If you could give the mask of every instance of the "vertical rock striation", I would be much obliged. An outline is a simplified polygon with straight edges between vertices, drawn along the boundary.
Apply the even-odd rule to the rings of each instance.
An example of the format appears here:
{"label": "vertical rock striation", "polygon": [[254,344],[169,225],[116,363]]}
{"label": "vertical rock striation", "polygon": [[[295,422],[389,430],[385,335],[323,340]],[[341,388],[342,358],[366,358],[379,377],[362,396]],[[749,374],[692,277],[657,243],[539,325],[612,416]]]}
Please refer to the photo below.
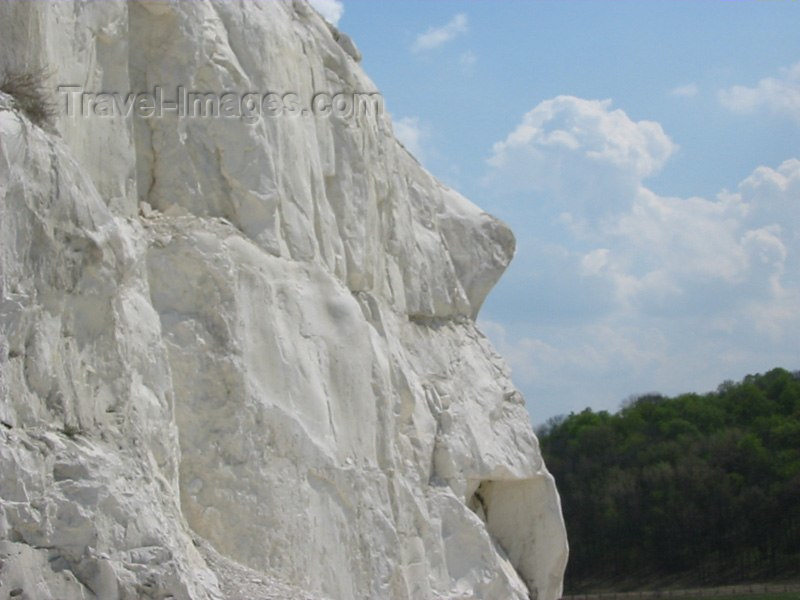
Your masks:
{"label": "vertical rock striation", "polygon": [[[557,599],[566,560],[566,541],[556,488],[544,465],[520,395],[510,382],[507,368],[473,322],[486,295],[512,258],[515,240],[507,227],[428,175],[394,138],[388,117],[378,114],[244,118],[182,118],[169,111],[155,118],[58,116],[51,131],[30,123],[7,94],[0,94],[0,580],[0,597],[15,590],[40,599],[414,598]],[[0,69],[51,69],[51,84],[80,86],[87,91],[147,92],[158,86],[174,100],[179,88],[212,93],[292,92],[305,104],[317,94],[375,92],[351,40],[325,23],[305,2],[122,2],[5,2],[0,5]]]}

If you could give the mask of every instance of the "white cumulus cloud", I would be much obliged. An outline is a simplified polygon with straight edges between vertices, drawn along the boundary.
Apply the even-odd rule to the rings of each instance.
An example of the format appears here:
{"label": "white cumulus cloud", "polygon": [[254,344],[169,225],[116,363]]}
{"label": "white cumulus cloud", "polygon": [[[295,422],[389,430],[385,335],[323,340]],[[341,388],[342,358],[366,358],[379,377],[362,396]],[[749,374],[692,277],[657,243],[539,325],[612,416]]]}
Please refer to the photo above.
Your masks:
{"label": "white cumulus cloud", "polygon": [[[612,109],[611,102],[561,96],[538,104],[506,138],[493,146],[488,181],[510,196],[537,200],[523,206],[536,208],[527,226],[535,228],[532,241],[522,237],[516,262],[506,278],[519,298],[505,308],[510,327],[484,322],[491,338],[508,354],[518,383],[540,398],[531,404],[535,407],[544,398],[581,398],[581,388],[593,388],[592,382],[620,381],[619,394],[656,389],[675,394],[681,381],[716,383],[723,379],[781,364],[796,369],[796,340],[800,330],[800,158],[791,158],[776,166],[760,166],[736,186],[710,197],[677,197],[662,195],[647,187],[646,178],[660,170],[677,148],[657,122],[632,120],[624,111]],[[543,253],[548,244],[558,248]],[[569,411],[581,405],[561,406]],[[546,416],[537,408],[534,416]]]}
{"label": "white cumulus cloud", "polygon": [[531,152],[541,155],[566,151],[586,158],[593,162],[626,171],[632,171],[636,176],[643,178],[658,171],[674,151],[676,147],[657,122],[649,121],[633,122],[623,110],[611,110],[611,100],[588,100],[571,96],[559,96],[553,99],[544,101],[525,114],[521,123],[505,140],[494,145],[490,165],[500,168],[511,161],[515,154]]}
{"label": "white cumulus cloud", "polygon": [[[620,309],[656,314],[705,315],[710,308],[736,311],[760,303],[766,311],[790,286],[800,288],[795,272],[800,265],[800,221],[796,218],[800,207],[800,161],[791,158],[776,169],[760,166],[739,185],[737,193],[722,192],[712,199],[697,197],[685,198],[662,196],[641,185],[630,201],[630,208],[603,221],[594,231],[603,248],[587,252],[582,261],[584,274],[605,278],[612,283]],[[800,324],[800,312],[796,320]]]}
{"label": "white cumulus cloud", "polygon": [[413,52],[419,52],[436,48],[450,41],[459,35],[466,33],[468,30],[468,18],[464,13],[458,13],[449,22],[444,25],[437,27],[432,27],[417,36],[412,46]]}
{"label": "white cumulus cloud", "polygon": [[765,166],[759,167],[739,185],[738,191],[741,197],[748,205],[752,213],[752,218],[775,224],[797,223],[797,216],[800,211],[800,160],[793,158],[785,161],[775,169]]}
{"label": "white cumulus cloud", "polygon": [[560,200],[562,210],[577,211],[587,217],[627,204],[643,179],[659,171],[677,148],[658,123],[651,121],[634,121],[622,110],[612,108],[612,100],[589,100],[571,96],[559,96],[542,102],[523,116],[522,121],[504,140],[494,144],[489,163],[492,169],[488,180],[522,191],[544,192],[553,200]]}
{"label": "white cumulus cloud", "polygon": [[336,27],[344,12],[344,4],[339,0],[309,0],[310,4],[329,22]]}
{"label": "white cumulus cloud", "polygon": [[743,113],[750,113],[763,109],[775,114],[786,116],[800,123],[800,61],[789,68],[783,69],[779,77],[770,77],[762,79],[753,87],[738,85],[719,91],[719,99],[723,106],[734,112]]}

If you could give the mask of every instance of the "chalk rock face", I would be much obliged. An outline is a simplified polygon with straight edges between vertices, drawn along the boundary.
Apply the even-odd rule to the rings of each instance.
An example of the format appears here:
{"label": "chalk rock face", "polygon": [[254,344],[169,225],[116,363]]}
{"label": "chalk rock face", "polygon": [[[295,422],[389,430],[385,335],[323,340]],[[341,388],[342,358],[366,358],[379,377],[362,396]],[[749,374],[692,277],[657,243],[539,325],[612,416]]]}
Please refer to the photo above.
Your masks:
{"label": "chalk rock face", "polygon": [[[11,95],[0,96],[0,595],[35,599],[452,598],[556,600],[568,554],[558,496],[507,368],[475,325],[477,310],[513,256],[514,240],[508,228],[429,175],[393,137],[390,120],[374,105],[362,111],[315,111],[314,97],[377,93],[357,62],[361,56],[350,38],[325,23],[305,2],[87,2],[5,2],[0,5],[0,71],[48,68],[52,84],[117,94],[111,115],[99,116],[95,99],[59,93],[60,115],[45,129],[30,122]],[[126,96],[157,89],[170,101],[185,92],[278,94],[282,114],[187,116],[170,109],[149,117],[125,109]]]}

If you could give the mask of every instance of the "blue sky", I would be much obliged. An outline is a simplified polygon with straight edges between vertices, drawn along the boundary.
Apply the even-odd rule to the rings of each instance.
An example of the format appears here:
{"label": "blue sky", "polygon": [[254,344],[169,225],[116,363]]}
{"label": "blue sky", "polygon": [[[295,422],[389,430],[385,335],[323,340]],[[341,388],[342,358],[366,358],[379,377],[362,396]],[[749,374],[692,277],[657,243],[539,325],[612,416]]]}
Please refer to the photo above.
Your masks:
{"label": "blue sky", "polygon": [[487,300],[478,321],[512,367],[514,381],[525,394],[534,423],[587,407],[615,410],[627,396],[654,391],[670,394],[714,389],[719,382],[778,366],[800,369],[800,34],[800,2],[603,2],[315,0],[329,18],[354,39],[364,55],[363,65],[384,96],[398,135],[432,173],[511,226],[519,244],[514,263]]}

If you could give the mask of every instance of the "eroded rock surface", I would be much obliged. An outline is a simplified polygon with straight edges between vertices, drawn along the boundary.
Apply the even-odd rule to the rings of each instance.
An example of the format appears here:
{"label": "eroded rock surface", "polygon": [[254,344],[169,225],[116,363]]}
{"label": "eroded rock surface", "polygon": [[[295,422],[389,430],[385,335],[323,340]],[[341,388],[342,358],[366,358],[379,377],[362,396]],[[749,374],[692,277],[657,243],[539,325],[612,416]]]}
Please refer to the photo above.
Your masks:
{"label": "eroded rock surface", "polygon": [[[434,179],[394,140],[388,116],[286,116],[247,120],[215,118],[59,117],[49,132],[31,123],[6,95],[0,95],[0,390],[0,595],[40,599],[414,598],[555,599],[560,595],[567,545],[555,486],[544,466],[521,397],[510,382],[507,368],[475,325],[474,316],[513,255],[514,239],[507,227]],[[62,2],[5,2],[0,5],[0,70],[47,67],[54,85],[80,84],[87,91],[205,90],[294,92],[303,100],[324,93],[377,91],[355,61],[361,57],[351,39],[328,26],[305,2]]]}

